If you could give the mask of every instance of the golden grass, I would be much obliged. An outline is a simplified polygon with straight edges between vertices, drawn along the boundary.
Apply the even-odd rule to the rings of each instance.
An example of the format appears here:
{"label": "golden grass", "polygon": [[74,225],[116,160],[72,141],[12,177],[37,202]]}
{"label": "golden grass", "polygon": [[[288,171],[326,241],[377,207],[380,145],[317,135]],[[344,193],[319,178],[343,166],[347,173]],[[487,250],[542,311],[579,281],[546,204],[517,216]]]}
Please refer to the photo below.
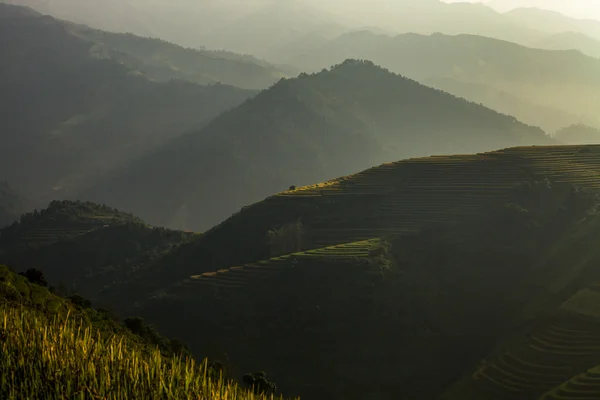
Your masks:
{"label": "golden grass", "polygon": [[192,359],[168,358],[161,356],[159,350],[144,348],[117,335],[106,335],[68,315],[51,318],[40,312],[29,308],[0,303],[0,399],[165,399],[232,400],[258,400],[275,399],[275,396],[255,395],[220,377],[210,377],[206,361],[198,366]]}

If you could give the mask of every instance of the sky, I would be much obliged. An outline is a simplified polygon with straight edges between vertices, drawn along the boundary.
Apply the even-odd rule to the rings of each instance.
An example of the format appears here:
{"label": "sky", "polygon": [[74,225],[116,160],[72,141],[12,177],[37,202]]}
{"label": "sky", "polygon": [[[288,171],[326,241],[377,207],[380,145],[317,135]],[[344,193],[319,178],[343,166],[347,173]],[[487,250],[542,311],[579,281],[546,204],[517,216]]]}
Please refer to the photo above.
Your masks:
{"label": "sky", "polygon": [[[479,0],[471,0],[472,3],[482,2],[487,4],[502,12],[515,8],[522,7],[534,7],[554,10],[573,17],[580,18],[592,18],[600,20],[600,0]],[[467,1],[465,0],[443,0],[450,3],[453,2]]]}

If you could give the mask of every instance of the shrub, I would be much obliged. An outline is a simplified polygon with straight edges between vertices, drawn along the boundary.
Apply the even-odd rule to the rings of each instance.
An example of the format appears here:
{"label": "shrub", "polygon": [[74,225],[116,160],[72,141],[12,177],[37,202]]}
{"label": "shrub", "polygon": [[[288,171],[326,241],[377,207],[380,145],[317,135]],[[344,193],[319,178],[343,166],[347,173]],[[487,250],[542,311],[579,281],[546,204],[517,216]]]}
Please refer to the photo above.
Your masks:
{"label": "shrub", "polygon": [[273,394],[276,390],[276,384],[268,380],[267,374],[263,371],[256,373],[249,373],[243,376],[243,380],[246,385],[256,394]]}
{"label": "shrub", "polygon": [[19,275],[26,277],[29,281],[29,282],[42,286],[47,287],[48,283],[44,276],[42,272],[36,269],[28,269],[27,271],[23,273],[19,273]]}

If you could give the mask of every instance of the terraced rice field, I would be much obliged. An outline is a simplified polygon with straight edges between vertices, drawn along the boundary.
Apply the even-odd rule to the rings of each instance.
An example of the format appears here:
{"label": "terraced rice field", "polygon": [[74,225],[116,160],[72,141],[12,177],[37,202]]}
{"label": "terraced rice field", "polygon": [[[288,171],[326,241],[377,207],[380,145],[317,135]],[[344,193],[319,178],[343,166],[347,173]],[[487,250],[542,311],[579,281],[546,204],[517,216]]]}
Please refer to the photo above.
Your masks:
{"label": "terraced rice field", "polygon": [[600,366],[598,366],[574,377],[541,397],[540,400],[595,400],[600,399]]}
{"label": "terraced rice field", "polygon": [[87,227],[78,227],[70,229],[61,228],[61,229],[42,228],[29,231],[20,237],[20,241],[36,244],[52,243],[57,241],[75,237],[88,233],[97,228],[95,227],[85,226]]}
{"label": "terraced rice field", "polygon": [[305,201],[315,205],[321,202],[333,202],[341,205],[351,203],[361,204],[360,213],[351,208],[344,212],[342,205],[339,212],[316,215],[311,220],[312,239],[317,247],[390,235],[415,232],[436,223],[450,223],[485,214],[490,208],[502,205],[520,183],[547,180],[552,182],[573,184],[592,189],[600,189],[600,146],[533,146],[512,148],[498,151],[473,155],[437,156],[405,160],[378,166],[356,174],[317,185],[303,187],[281,193],[267,200],[273,208],[279,204],[284,207],[287,200],[295,203]]}
{"label": "terraced rice field", "polygon": [[200,286],[204,286],[223,289],[231,289],[242,288],[270,277],[291,268],[326,268],[336,265],[351,263],[355,264],[370,257],[373,251],[377,250],[380,245],[380,241],[376,239],[310,250],[305,252],[295,253],[258,262],[193,276],[185,283],[185,287],[196,289]]}
{"label": "terraced rice field", "polygon": [[507,353],[481,368],[473,375],[473,379],[480,391],[496,398],[509,399],[523,399],[536,398],[544,393],[548,393],[543,399],[600,399],[600,391],[594,394],[592,390],[600,390],[600,370],[596,370],[598,382],[596,386],[588,385],[595,377],[589,373],[570,379],[576,374],[595,365],[600,355],[600,317],[588,311],[594,309],[599,293],[584,289],[576,294],[561,306],[555,316],[550,318],[531,334],[526,344]]}

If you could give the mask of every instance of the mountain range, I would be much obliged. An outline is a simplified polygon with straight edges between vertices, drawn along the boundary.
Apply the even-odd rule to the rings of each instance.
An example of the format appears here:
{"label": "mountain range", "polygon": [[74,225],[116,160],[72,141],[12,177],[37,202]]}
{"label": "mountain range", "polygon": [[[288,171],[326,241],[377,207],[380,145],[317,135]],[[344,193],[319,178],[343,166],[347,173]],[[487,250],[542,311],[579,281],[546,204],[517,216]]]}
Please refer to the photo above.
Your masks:
{"label": "mountain range", "polygon": [[202,86],[182,80],[157,81],[122,63],[120,57],[113,58],[104,53],[102,44],[84,37],[69,24],[34,13],[30,10],[0,4],[0,34],[12,39],[0,42],[0,50],[5,60],[0,66],[1,139],[4,145],[0,149],[0,170],[15,189],[35,202],[56,199],[56,192],[68,193],[84,183],[88,184],[111,169],[116,168],[166,143],[191,129],[197,129],[222,112],[241,103],[256,92],[221,84]]}
{"label": "mountain range", "polygon": [[[552,131],[573,123],[600,124],[595,111],[598,106],[596,95],[599,83],[596,72],[600,67],[600,60],[572,51],[552,51],[535,49],[500,40],[470,35],[449,36],[440,34],[422,35],[411,33],[397,36],[377,35],[366,30],[346,34],[284,62],[300,65],[309,70],[314,70],[343,58],[365,58],[395,72],[427,84],[449,79],[456,81],[452,87],[456,89],[456,94],[514,116],[525,122]],[[511,97],[499,102],[493,99],[498,92],[508,93]],[[440,86],[447,91],[451,86]]]}
{"label": "mountain range", "polygon": [[525,125],[510,117],[394,74],[367,61],[347,60],[343,63],[322,72],[282,81],[236,108],[219,116],[202,129],[184,136],[119,172],[115,177],[83,193],[80,197],[112,204],[122,209],[134,211],[152,224],[181,228],[172,224],[180,210],[186,210],[188,229],[202,230],[214,225],[243,206],[294,185],[302,185],[342,175],[390,160],[421,155],[482,151],[514,145],[545,144],[554,142],[539,128]]}

